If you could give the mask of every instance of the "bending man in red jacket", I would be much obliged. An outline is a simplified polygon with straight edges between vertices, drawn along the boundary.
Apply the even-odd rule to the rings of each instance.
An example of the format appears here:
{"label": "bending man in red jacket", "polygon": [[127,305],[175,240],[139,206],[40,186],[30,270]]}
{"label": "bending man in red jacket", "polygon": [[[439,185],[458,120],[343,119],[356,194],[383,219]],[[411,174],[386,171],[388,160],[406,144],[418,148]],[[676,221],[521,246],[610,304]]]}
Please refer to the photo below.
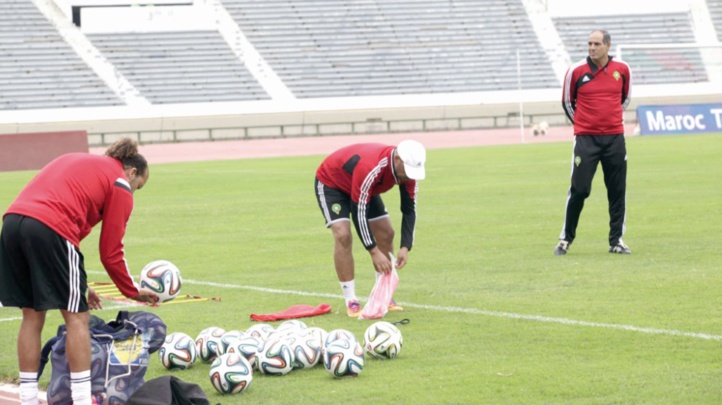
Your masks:
{"label": "bending man in red jacket", "polygon": [[609,253],[630,254],[630,250],[621,238],[625,232],[627,156],[625,142],[623,113],[630,101],[632,79],[629,65],[608,55],[612,39],[607,31],[595,30],[588,37],[588,57],[570,67],[564,78],[562,103],[565,113],[574,125],[574,147],[572,163],[571,186],[568,193],[565,219],[559,242],[554,251],[555,255],[565,255],[576,236],[576,230],[585,199],[590,195],[593,177],[600,161],[602,166],[609,205],[610,226],[609,239]]}
{"label": "bending man in red jacket", "polygon": [[[354,275],[354,261],[352,253],[352,238],[349,216],[353,219],[359,238],[370,255],[377,274],[392,272],[392,264],[388,255],[393,252],[394,230],[380,194],[390,190],[394,185],[399,184],[402,217],[400,249],[396,255],[396,268],[401,268],[407,263],[407,256],[413,245],[416,219],[416,199],[418,188],[417,181],[425,177],[426,150],[419,142],[407,140],[401,142],[397,147],[380,144],[358,144],[345,147],[329,155],[317,169],[315,183],[316,196],[327,227],[331,229],[335,240],[334,261],[337,274],[346,301],[348,317],[358,317],[362,311],[355,294]],[[389,311],[403,310],[392,301]]]}
{"label": "bending man in red jacket", "polygon": [[41,337],[47,310],[59,309],[67,326],[66,349],[71,377],[72,402],[77,405],[91,404],[90,361],[89,308],[100,309],[100,299],[94,291],[88,291],[83,259],[79,246],[95,225],[102,221],[99,245],[101,261],[110,277],[123,295],[141,302],[156,302],[158,298],[156,294],[135,284],[125,261],[122,241],[133,206],[133,192],[145,185],[149,175],[146,159],[138,153],[136,142],[126,138],[118,141],[109,147],[105,156],[77,153],[63,155],[46,165],[20,193],[5,213],[0,236],[0,301],[4,307],[21,307],[23,317],[18,338],[18,353],[20,377],[20,396],[22,403],[37,403],[37,373],[40,361]]}

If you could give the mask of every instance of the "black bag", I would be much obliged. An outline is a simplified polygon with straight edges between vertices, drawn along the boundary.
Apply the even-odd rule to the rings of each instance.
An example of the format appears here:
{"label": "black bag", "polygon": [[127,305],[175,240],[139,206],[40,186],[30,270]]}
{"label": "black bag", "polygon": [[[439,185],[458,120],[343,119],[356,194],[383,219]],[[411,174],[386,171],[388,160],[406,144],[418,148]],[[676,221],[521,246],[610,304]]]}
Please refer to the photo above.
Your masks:
{"label": "black bag", "polygon": [[204,391],[196,384],[186,382],[174,376],[163,376],[148,381],[138,389],[135,392],[128,400],[127,405],[210,405]]}

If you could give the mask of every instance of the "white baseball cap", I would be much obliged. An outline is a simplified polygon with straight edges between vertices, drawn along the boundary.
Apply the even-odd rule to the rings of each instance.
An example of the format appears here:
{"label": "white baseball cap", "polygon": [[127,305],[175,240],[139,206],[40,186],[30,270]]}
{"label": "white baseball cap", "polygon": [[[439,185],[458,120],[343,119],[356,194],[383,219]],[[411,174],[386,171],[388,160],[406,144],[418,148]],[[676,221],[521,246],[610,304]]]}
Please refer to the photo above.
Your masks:
{"label": "white baseball cap", "polygon": [[396,149],[398,155],[404,163],[405,172],[407,177],[414,180],[421,180],[425,178],[425,172],[426,150],[422,144],[414,140],[405,140],[400,142]]}

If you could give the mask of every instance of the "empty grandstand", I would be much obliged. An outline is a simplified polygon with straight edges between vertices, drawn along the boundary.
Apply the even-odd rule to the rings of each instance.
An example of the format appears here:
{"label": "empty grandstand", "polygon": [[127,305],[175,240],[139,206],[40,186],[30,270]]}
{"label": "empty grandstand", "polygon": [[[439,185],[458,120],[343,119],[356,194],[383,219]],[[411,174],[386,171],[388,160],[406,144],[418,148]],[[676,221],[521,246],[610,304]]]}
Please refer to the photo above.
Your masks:
{"label": "empty grandstand", "polygon": [[[0,9],[0,133],[88,129],[91,144],[105,143],[119,136],[133,136],[144,142],[270,136],[291,136],[523,126],[544,120],[553,125],[567,123],[559,104],[561,81],[567,66],[587,56],[586,39],[592,29],[606,29],[612,34],[612,54],[624,49],[622,58],[632,66],[636,86],[627,118],[635,120],[634,103],[713,100],[722,77],[719,39],[722,28],[722,0],[691,0],[667,2],[608,0],[603,8],[590,8],[591,2],[558,0],[157,0],[3,0]],[[685,44],[699,44],[698,48],[684,48]]]}
{"label": "empty grandstand", "polygon": [[521,82],[525,89],[558,87],[558,83],[532,29],[521,0],[493,0],[480,3],[471,1],[426,0],[410,2],[401,0],[376,1],[372,0],[270,0],[261,2],[250,0],[222,0],[225,6],[254,45],[298,98],[335,97],[504,90],[518,88],[517,51],[523,56]]}
{"label": "empty grandstand", "polygon": [[706,0],[707,5],[711,19],[713,22],[715,28],[718,41],[722,41],[722,1],[718,0]]}
{"label": "empty grandstand", "polygon": [[213,31],[133,32],[121,32],[101,34],[87,34],[91,41],[139,91],[142,95],[155,104],[232,101],[259,100],[268,98],[265,92],[234,54],[218,32]]}
{"label": "empty grandstand", "polygon": [[[555,25],[573,61],[587,57],[586,39],[591,29],[599,27],[611,32],[613,46],[621,44],[629,45],[670,44],[690,44],[696,42],[688,13],[657,13],[647,14],[560,17],[554,19]],[[695,49],[673,49],[657,49],[637,50],[625,54],[622,59],[631,66],[636,84],[678,83],[707,81],[707,77],[699,50]]]}
{"label": "empty grandstand", "polygon": [[55,28],[43,15],[30,0],[2,0],[0,4],[0,71],[0,110],[51,108],[63,108],[116,105],[124,104],[115,94],[83,61],[63,39]]}

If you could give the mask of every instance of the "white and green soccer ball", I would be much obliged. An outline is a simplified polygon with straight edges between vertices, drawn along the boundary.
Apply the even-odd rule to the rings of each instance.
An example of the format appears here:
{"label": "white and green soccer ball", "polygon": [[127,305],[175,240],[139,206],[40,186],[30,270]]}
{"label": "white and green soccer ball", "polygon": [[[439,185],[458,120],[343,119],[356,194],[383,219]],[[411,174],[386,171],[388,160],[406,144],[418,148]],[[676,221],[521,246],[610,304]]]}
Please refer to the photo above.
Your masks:
{"label": "white and green soccer ball", "polygon": [[294,359],[292,350],[289,341],[285,339],[270,339],[264,341],[258,350],[256,357],[256,364],[259,371],[266,375],[282,376],[287,374],[293,370]]}
{"label": "white and green soccer ball", "polygon": [[187,334],[180,332],[176,332],[167,335],[161,347],[158,352],[161,363],[165,368],[170,370],[191,368],[195,362],[197,357],[197,352],[194,340]]}
{"label": "white and green soccer ball", "polygon": [[217,357],[225,353],[225,348],[223,344],[222,338],[226,331],[224,329],[217,327],[210,327],[201,331],[198,335],[195,340],[198,358],[205,363],[210,363]]}
{"label": "white and green soccer ball", "polygon": [[324,367],[334,378],[349,377],[355,377],[362,373],[365,363],[364,351],[357,339],[339,338],[326,345],[323,355]]}
{"label": "white and green soccer ball", "polygon": [[215,389],[222,394],[237,394],[242,392],[248,388],[252,380],[252,368],[248,361],[242,356],[236,353],[226,353],[216,358],[213,362],[210,368],[209,377],[212,384]]}
{"label": "white and green soccer ball", "polygon": [[401,351],[403,344],[403,337],[399,329],[394,325],[388,322],[382,321],[378,321],[368,327],[364,334],[364,351],[375,358],[384,359],[392,359],[398,356]]}
{"label": "white and green soccer ball", "polygon": [[181,290],[182,282],[180,271],[173,263],[165,260],[157,260],[149,263],[142,269],[140,276],[140,287],[149,289],[157,294],[159,298],[159,303],[171,301],[179,295]]}

